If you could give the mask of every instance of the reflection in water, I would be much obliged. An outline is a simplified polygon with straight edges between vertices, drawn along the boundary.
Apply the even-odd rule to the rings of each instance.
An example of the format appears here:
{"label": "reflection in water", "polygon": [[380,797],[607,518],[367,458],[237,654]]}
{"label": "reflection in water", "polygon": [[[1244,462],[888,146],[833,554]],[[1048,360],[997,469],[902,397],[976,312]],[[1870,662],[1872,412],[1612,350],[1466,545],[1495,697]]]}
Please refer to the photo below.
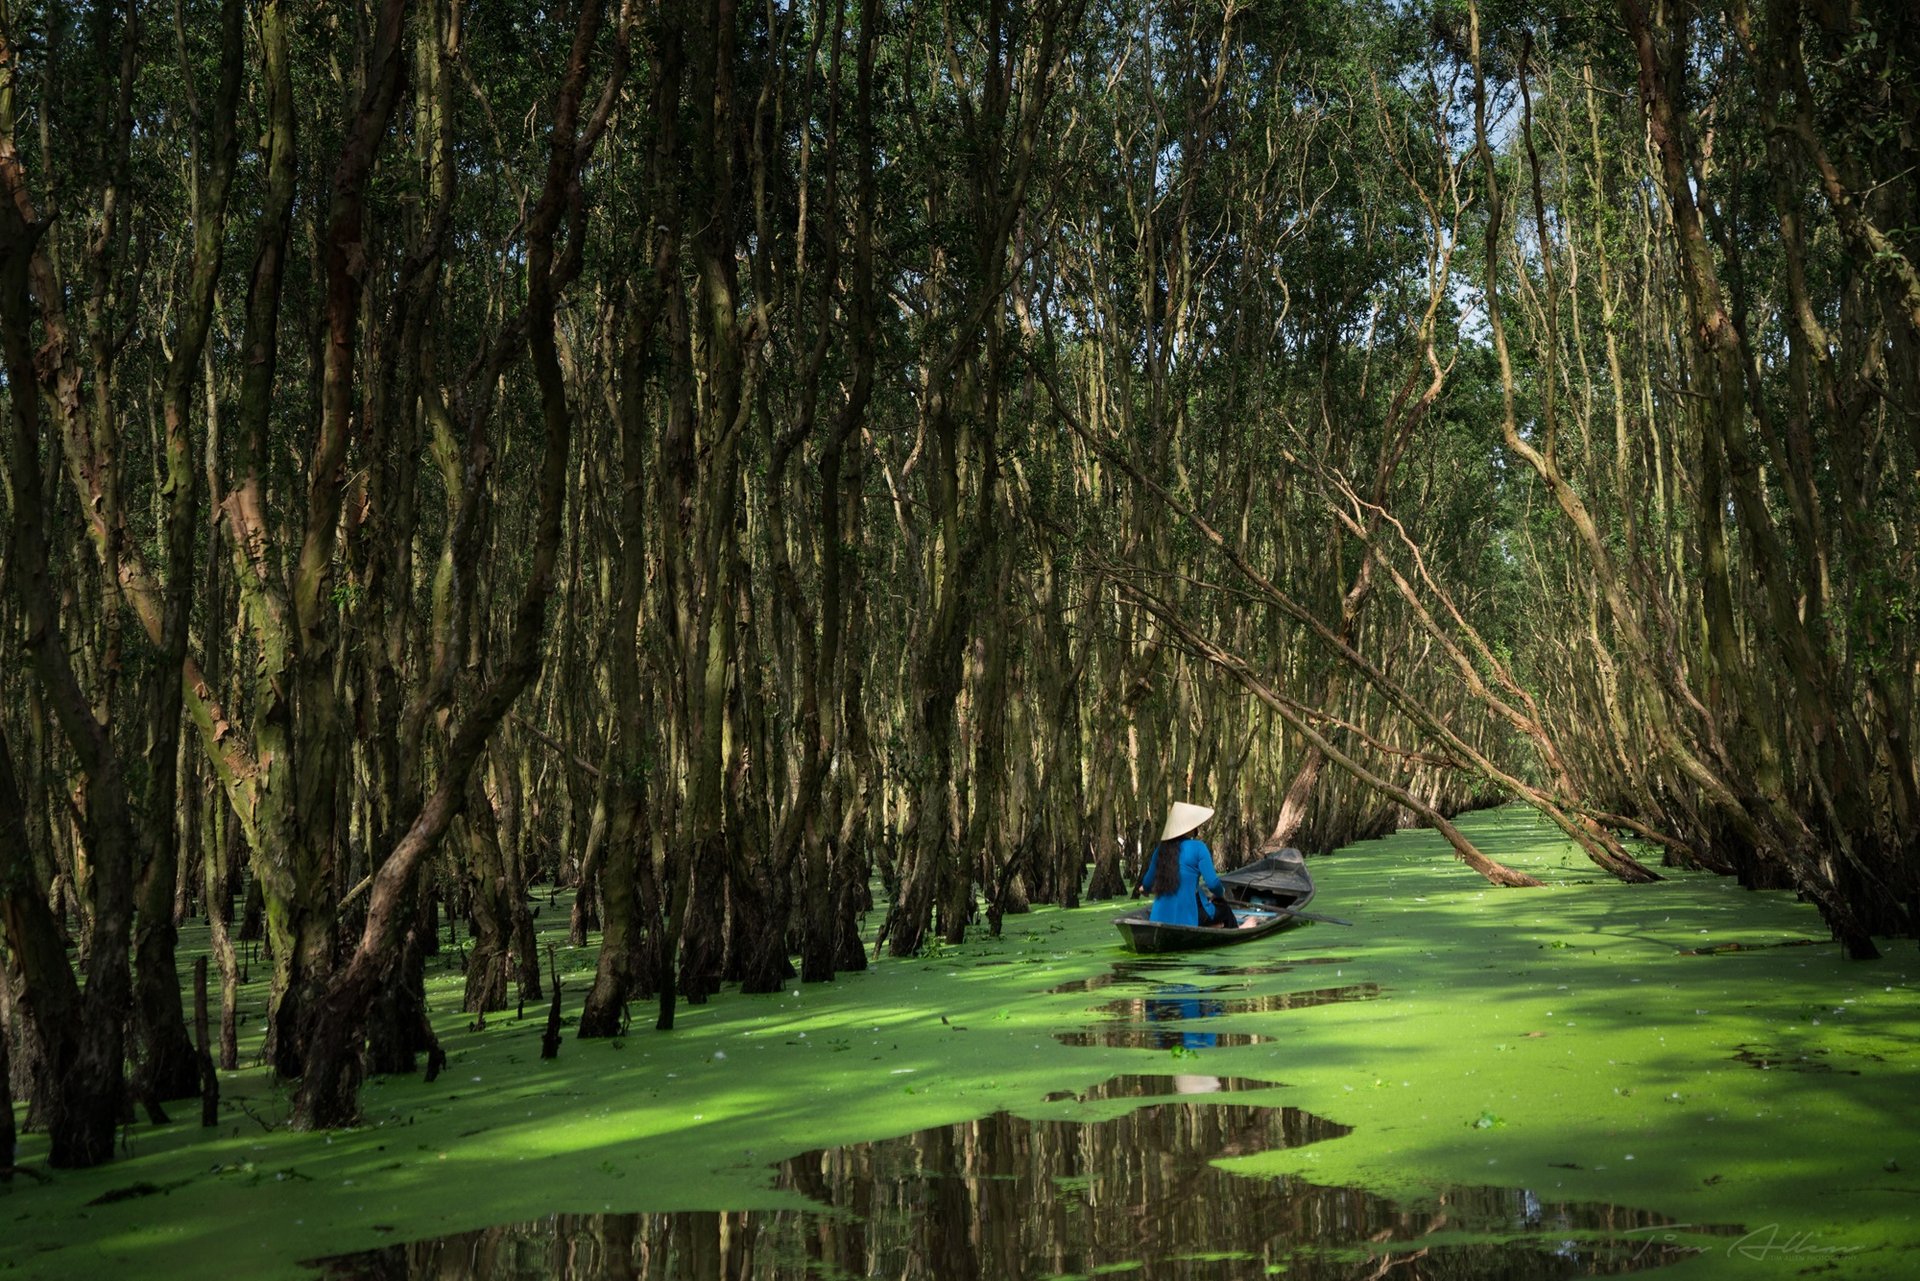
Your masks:
{"label": "reflection in water", "polygon": [[1169,995],[1140,998],[1121,998],[1095,1007],[1094,1012],[1124,1019],[1159,1021],[1182,1018],[1189,1019],[1241,1014],[1277,1012],[1342,1002],[1366,1000],[1379,996],[1381,988],[1373,982],[1250,997],[1194,997],[1180,991],[1179,985],[1166,985],[1159,990]]}
{"label": "reflection in water", "polygon": [[[776,1184],[819,1202],[823,1210],[564,1215],[312,1262],[327,1277],[387,1281],[417,1278],[614,1278],[651,1281],[760,1281],[880,1277],[916,1281],[978,1281],[1070,1275],[1138,1267],[1150,1278],[1226,1278],[1283,1273],[1294,1281],[1389,1276],[1405,1281],[1459,1277],[1535,1279],[1614,1274],[1654,1267],[1696,1251],[1663,1232],[1672,1222],[1648,1211],[1605,1205],[1549,1204],[1525,1189],[1448,1188],[1427,1205],[1402,1205],[1357,1189],[1316,1186],[1293,1178],[1245,1178],[1208,1164],[1216,1158],[1296,1146],[1340,1135],[1343,1128],[1295,1109],[1171,1099],[1101,1122],[1032,1121],[1001,1114],[879,1142],[803,1154],[778,1166]],[[1195,1076],[1189,1089],[1224,1083]]]}
{"label": "reflection in water", "polygon": [[1188,961],[1129,961],[1116,963],[1109,973],[1063,983],[1048,990],[1048,994],[1070,994],[1099,990],[1110,986],[1157,985],[1165,981],[1162,976],[1173,970],[1207,978],[1268,976],[1286,973],[1301,965],[1339,964],[1351,961],[1351,957],[1328,956],[1297,958],[1283,964],[1236,966],[1216,964],[1198,964]]}
{"label": "reflection in water", "polygon": [[1283,1011],[1336,1003],[1373,999],[1381,994],[1377,983],[1362,983],[1253,997],[1231,998],[1211,995],[1209,990],[1182,983],[1159,983],[1150,996],[1120,998],[1095,1007],[1094,1011],[1121,1020],[1132,1020],[1131,1024],[1055,1034],[1056,1041],[1069,1046],[1162,1049],[1197,1049],[1265,1044],[1274,1038],[1254,1033],[1213,1031],[1195,1027],[1196,1022],[1226,1015]]}
{"label": "reflection in water", "polygon": [[1240,1032],[1214,1032],[1183,1030],[1177,1027],[1122,1027],[1055,1033],[1053,1038],[1060,1044],[1078,1048],[1095,1047],[1160,1050],[1183,1049],[1194,1050],[1217,1047],[1242,1047],[1266,1044],[1274,1040],[1270,1036]]}
{"label": "reflection in water", "polygon": [[1076,1101],[1087,1102],[1117,1099],[1137,1099],[1179,1094],[1236,1092],[1282,1088],[1279,1083],[1246,1078],[1208,1076],[1121,1074],[1079,1093],[1064,1091],[1045,1095],[1046,1102]]}

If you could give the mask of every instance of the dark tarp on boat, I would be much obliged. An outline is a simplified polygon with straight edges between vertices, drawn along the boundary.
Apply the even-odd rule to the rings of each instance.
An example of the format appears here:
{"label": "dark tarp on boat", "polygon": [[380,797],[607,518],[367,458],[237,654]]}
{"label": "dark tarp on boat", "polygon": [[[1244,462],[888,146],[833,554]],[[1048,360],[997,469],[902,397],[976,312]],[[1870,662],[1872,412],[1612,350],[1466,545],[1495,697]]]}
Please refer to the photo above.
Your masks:
{"label": "dark tarp on boat", "polygon": [[1297,849],[1287,848],[1264,857],[1242,868],[1219,875],[1222,883],[1238,891],[1228,897],[1250,901],[1270,896],[1285,906],[1300,906],[1294,900],[1312,893],[1312,883],[1306,869],[1304,855]]}

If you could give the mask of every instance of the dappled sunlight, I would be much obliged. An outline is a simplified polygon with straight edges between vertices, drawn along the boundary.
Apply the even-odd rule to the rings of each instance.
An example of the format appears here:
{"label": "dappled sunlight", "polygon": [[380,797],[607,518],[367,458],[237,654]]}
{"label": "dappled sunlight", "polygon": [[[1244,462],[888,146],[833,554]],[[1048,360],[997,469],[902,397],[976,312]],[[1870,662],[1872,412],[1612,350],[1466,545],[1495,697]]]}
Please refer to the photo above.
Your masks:
{"label": "dappled sunlight", "polygon": [[[1748,893],[1696,876],[1638,888],[1609,882],[1497,892],[1459,870],[1431,833],[1405,833],[1313,861],[1320,900],[1355,928],[1311,926],[1222,955],[1134,958],[1111,944],[1112,903],[1009,919],[1006,936],[758,997],[725,992],[658,1034],[639,1003],[627,1036],[587,1042],[568,1036],[556,1061],[537,1058],[545,1010],[489,1014],[486,1031],[469,1031],[450,955],[431,962],[428,995],[451,1060],[441,1078],[374,1077],[363,1090],[366,1124],[330,1135],[285,1132],[286,1096],[257,1067],[223,1075],[222,1127],[207,1133],[187,1119],[128,1127],[125,1160],[1,1193],[28,1275],[69,1274],[84,1253],[148,1275],[189,1274],[212,1247],[286,1269],[291,1261],[567,1213],[801,1209],[771,1171],[800,1152],[875,1143],[1001,1113],[1037,1120],[1118,1119],[1162,1094],[1102,1082],[1246,1081],[1350,1134],[1293,1148],[1245,1144],[1219,1159],[1253,1182],[1281,1177],[1403,1200],[1466,1184],[1528,1189],[1537,1199],[1633,1206],[1672,1222],[1800,1226],[1836,1246],[1918,1245],[1907,1219],[1920,1154],[1887,1118],[1905,1115],[1920,1049],[1919,970],[1905,954],[1868,966],[1845,962],[1830,944],[1695,957],[1676,948],[1698,939],[1764,942],[1819,932],[1811,909],[1780,893]],[[1528,868],[1524,815],[1500,811],[1465,820],[1513,834],[1505,859]],[[1136,1045],[1063,1045],[1055,1036],[1109,1026],[1141,1033]],[[563,1013],[577,1012],[590,946],[564,974]],[[139,1183],[167,1190],[88,1207],[84,1203]],[[1196,1006],[1171,1019],[1147,1014],[1163,998]],[[84,1211],[88,1245],[60,1244]]]}

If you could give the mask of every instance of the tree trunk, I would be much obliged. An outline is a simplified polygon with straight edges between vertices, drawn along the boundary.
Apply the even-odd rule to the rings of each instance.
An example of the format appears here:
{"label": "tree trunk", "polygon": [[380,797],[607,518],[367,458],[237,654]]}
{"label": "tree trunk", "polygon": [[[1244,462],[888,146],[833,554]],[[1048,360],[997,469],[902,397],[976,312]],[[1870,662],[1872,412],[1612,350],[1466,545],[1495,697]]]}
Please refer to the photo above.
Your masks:
{"label": "tree trunk", "polygon": [[[490,801],[477,773],[468,788],[461,826],[464,830],[472,947],[468,958],[463,1009],[470,1013],[485,1013],[508,1007],[507,978],[513,970],[517,914],[526,915],[522,893],[514,882],[506,850],[501,845]],[[536,974],[534,991],[521,990],[521,1000],[539,998]]]}
{"label": "tree trunk", "polygon": [[[11,395],[5,453],[13,486],[6,586],[19,605],[35,676],[86,779],[87,801],[80,832],[93,870],[93,929],[85,962],[84,997],[76,989],[57,927],[35,882],[10,750],[0,738],[0,819],[8,862],[0,871],[11,947],[19,958],[25,982],[23,1003],[36,1024],[53,1102],[48,1119],[51,1164],[63,1167],[87,1167],[110,1160],[124,1087],[124,1026],[132,1005],[129,960],[134,874],[140,852],[118,746],[94,712],[75,675],[72,648],[55,612],[58,595],[49,575],[40,395]],[[36,251],[47,225],[37,220],[15,144],[11,85],[0,98],[0,335],[8,386],[16,389],[39,386],[34,337],[35,301],[43,315],[50,304],[51,272]],[[0,62],[14,57],[0,31]]]}
{"label": "tree trunk", "polygon": [[12,1023],[11,976],[0,966],[0,1183],[10,1182],[16,1161],[16,1127],[12,1086],[12,1064],[11,1059]]}
{"label": "tree trunk", "polygon": [[[578,175],[598,134],[596,123],[581,146],[579,108],[600,19],[599,5],[582,4],[564,75],[554,102],[547,176],[526,230],[528,298],[525,335],[540,395],[545,440],[539,461],[536,518],[529,576],[514,610],[511,636],[496,680],[476,694],[472,709],[449,739],[439,780],[397,845],[378,866],[369,892],[367,917],[356,948],[310,1011],[306,1029],[307,1067],[294,1102],[293,1123],[303,1128],[334,1128],[356,1121],[363,1046],[372,999],[390,973],[417,873],[439,847],[495,729],[540,670],[546,617],[562,540],[573,421],[556,348],[556,293],[579,267],[577,253],[555,260],[555,236],[564,217],[581,218]],[[607,92],[610,102],[624,74],[625,25]],[[575,220],[575,250],[585,223]]]}

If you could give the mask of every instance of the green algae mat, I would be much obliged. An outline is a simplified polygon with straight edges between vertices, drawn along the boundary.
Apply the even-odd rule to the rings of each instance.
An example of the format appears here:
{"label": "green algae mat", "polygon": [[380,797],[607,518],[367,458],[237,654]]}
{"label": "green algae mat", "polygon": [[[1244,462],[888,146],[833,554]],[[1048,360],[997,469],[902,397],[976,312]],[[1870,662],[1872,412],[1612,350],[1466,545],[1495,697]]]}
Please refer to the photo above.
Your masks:
{"label": "green algae mat", "polygon": [[[1114,903],[1007,918],[1005,934],[763,998],[728,993],[682,1012],[676,1031],[564,1045],[556,1062],[538,1059],[544,1009],[471,1030],[450,968],[430,980],[450,1066],[432,1086],[415,1077],[370,1082],[362,1129],[316,1136],[279,1130],[287,1101],[258,1067],[223,1075],[222,1125],[202,1130],[189,1104],[170,1125],[131,1125],[113,1165],[0,1189],[0,1276],[600,1275],[695,1276],[1358,1276],[1549,1276],[1656,1270],[1663,1278],[1920,1275],[1917,958],[1910,942],[1871,964],[1844,961],[1808,906],[1701,875],[1627,887],[1602,876],[1526,809],[1470,815],[1461,825],[1487,852],[1550,883],[1540,890],[1494,890],[1460,866],[1432,833],[1406,832],[1313,860],[1317,905],[1356,926],[1315,925],[1191,958],[1134,958],[1119,948]],[[566,1009],[577,1010],[595,959],[591,947],[561,952]],[[27,1136],[20,1160],[42,1163],[37,1136]]]}

